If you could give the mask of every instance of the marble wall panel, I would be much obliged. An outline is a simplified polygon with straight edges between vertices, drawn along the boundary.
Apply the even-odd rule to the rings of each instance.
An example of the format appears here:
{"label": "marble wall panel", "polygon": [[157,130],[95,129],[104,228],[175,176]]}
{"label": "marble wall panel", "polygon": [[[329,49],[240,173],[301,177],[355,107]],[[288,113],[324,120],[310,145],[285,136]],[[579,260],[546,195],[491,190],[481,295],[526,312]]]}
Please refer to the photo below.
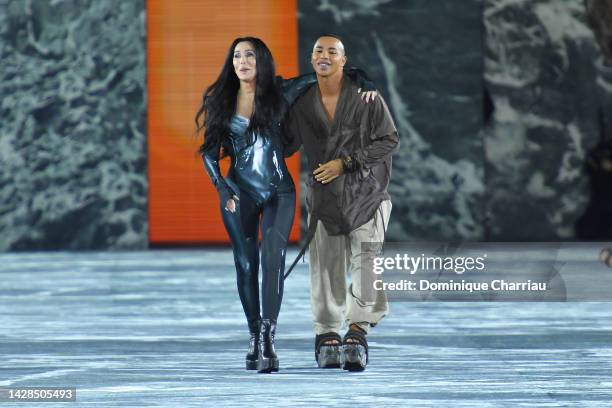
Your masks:
{"label": "marble wall panel", "polygon": [[145,57],[145,0],[66,0],[62,1],[0,0],[0,114],[0,250],[123,248],[143,248],[147,246],[146,114]]}
{"label": "marble wall panel", "polygon": [[484,135],[486,162],[486,178],[487,240],[564,240],[575,239],[575,223],[584,211],[588,200],[588,179],[584,165],[587,152],[597,142],[600,133],[598,115],[601,108],[608,112],[612,111],[609,104],[610,88],[609,76],[596,62],[602,57],[586,21],[583,1],[532,0],[526,1],[486,0],[484,13],[485,35],[485,72],[484,79],[489,105]]}

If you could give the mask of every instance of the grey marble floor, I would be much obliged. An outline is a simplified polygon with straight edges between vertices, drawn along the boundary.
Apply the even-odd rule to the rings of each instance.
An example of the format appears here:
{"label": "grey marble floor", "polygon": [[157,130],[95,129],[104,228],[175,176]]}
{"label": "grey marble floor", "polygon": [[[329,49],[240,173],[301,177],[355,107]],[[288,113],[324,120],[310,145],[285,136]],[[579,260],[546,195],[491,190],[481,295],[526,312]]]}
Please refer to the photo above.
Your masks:
{"label": "grey marble floor", "polygon": [[391,313],[370,336],[371,362],[366,372],[358,373],[317,369],[313,357],[313,337],[311,332],[307,264],[300,264],[287,283],[277,342],[282,371],[276,374],[263,375],[243,370],[244,352],[248,336],[236,292],[231,253],[226,250],[171,250],[138,252],[17,253],[0,255],[0,387],[59,386],[77,387],[77,403],[17,403],[13,406],[191,407],[278,406],[313,406],[518,407],[524,406],[571,407],[611,406],[612,400],[612,309],[609,303],[391,303]]}

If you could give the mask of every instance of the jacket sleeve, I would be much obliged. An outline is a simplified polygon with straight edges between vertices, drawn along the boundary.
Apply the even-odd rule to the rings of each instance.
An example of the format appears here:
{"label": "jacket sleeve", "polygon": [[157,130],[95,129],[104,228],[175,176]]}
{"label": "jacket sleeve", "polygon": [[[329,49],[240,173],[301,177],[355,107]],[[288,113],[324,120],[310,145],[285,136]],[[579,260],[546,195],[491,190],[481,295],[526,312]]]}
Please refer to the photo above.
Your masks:
{"label": "jacket sleeve", "polygon": [[371,105],[369,116],[369,129],[365,139],[370,141],[363,148],[357,149],[351,152],[347,151],[341,151],[341,157],[343,161],[345,171],[351,172],[370,168],[385,161],[399,149],[399,135],[388,110],[387,105],[379,95]]}
{"label": "jacket sleeve", "polygon": [[235,195],[237,195],[225,181],[221,173],[219,164],[220,156],[220,145],[218,145],[213,148],[209,149],[202,154],[205,169],[209,176],[219,195],[220,200],[223,206],[231,198]]}

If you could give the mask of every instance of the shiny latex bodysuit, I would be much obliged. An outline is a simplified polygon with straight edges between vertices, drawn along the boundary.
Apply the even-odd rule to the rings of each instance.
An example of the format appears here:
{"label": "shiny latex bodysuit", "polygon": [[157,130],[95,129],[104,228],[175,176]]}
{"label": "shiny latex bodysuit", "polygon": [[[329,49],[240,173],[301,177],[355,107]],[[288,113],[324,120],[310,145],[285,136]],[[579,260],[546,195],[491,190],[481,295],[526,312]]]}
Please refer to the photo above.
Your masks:
{"label": "shiny latex bodysuit", "polygon": [[[278,129],[271,130],[265,134],[256,134],[254,144],[246,133],[248,119],[234,115],[231,122],[229,143],[225,143],[224,149],[231,158],[231,166],[226,179],[221,179],[217,160],[209,155],[204,156],[206,167],[222,197],[220,201],[222,218],[232,244],[237,274],[238,291],[248,322],[252,323],[260,319],[260,308],[258,274],[259,264],[258,231],[261,216],[262,243],[261,247],[263,318],[276,320],[280,309],[283,290],[283,276],[287,241],[293,221],[295,208],[295,190],[293,182],[284,162]],[[225,202],[233,195],[238,196],[235,213],[225,210]],[[230,189],[230,195],[221,190]],[[223,182],[227,187],[217,185]]]}
{"label": "shiny latex bodysuit", "polygon": [[[252,135],[245,133],[250,119],[234,115],[231,120],[228,136],[222,144],[223,150],[231,158],[231,166],[226,178],[222,177],[219,166],[219,146],[203,154],[205,168],[219,193],[222,218],[232,244],[236,269],[239,296],[250,328],[261,318],[276,321],[282,301],[286,247],[295,212],[295,190],[293,181],[285,165],[279,123],[272,123],[266,132]],[[278,78],[285,99],[290,104],[310,86],[316,82],[316,74],[308,74],[297,78],[283,81]],[[361,70],[353,69],[346,71],[348,76],[362,85],[365,90],[374,90],[373,85]],[[262,314],[260,315],[258,272],[259,267],[258,232],[260,221],[263,241],[261,247],[262,283]],[[234,214],[225,209],[226,203],[234,195],[238,197]]]}

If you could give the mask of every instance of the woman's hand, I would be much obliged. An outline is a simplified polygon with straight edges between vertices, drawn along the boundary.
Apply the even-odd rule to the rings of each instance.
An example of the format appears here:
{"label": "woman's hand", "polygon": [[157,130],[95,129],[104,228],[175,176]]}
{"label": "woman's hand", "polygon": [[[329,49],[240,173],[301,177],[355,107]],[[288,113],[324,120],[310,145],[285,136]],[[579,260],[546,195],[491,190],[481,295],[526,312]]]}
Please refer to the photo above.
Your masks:
{"label": "woman's hand", "polygon": [[235,194],[231,199],[227,200],[226,204],[225,209],[226,210],[232,213],[235,213],[236,209],[236,201],[239,201],[239,199]]}
{"label": "woman's hand", "polygon": [[358,92],[363,100],[367,103],[374,100],[375,99],[377,95],[377,91],[373,91],[361,92],[362,89],[360,88],[359,87]]}

